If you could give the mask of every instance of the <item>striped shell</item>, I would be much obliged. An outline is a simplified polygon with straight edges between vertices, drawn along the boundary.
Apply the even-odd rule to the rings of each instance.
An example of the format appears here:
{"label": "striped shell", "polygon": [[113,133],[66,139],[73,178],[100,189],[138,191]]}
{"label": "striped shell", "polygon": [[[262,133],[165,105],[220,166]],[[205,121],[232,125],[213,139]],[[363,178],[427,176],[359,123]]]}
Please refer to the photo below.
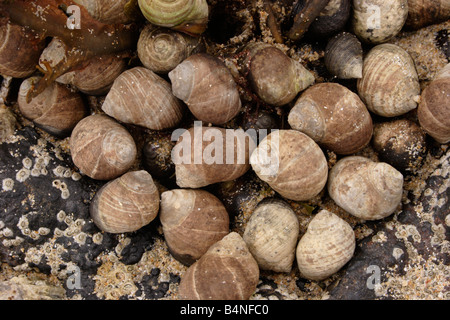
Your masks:
{"label": "striped shell", "polygon": [[97,20],[104,23],[109,24],[125,24],[131,21],[130,20],[125,13],[124,7],[131,0],[117,0],[113,1],[109,0],[73,0],[78,4],[84,6],[92,17]]}
{"label": "striped shell", "polygon": [[130,169],[136,159],[137,153],[136,145],[133,138],[127,130],[113,119],[105,115],[92,115],[85,118],[78,123],[73,130],[70,139],[70,150],[73,162],[82,172],[93,179],[104,180],[110,180],[120,176]]}
{"label": "striped shell", "polygon": [[325,65],[331,74],[341,79],[347,79],[360,78],[362,77],[363,61],[363,52],[361,42],[352,34],[347,32],[343,32],[331,38],[327,44],[325,51]]}
{"label": "striped shell", "polygon": [[381,116],[388,117],[398,116],[406,113],[416,108],[420,93],[420,86],[414,62],[411,57],[405,50],[398,46],[393,44],[383,44],[373,47],[364,59],[363,74],[361,79],[358,79],[357,86],[358,93],[369,110]]}
{"label": "striped shell", "polygon": [[159,208],[159,192],[150,174],[143,170],[129,172],[107,183],[97,192],[90,205],[90,214],[95,224],[102,230],[109,233],[117,233],[132,232],[139,229],[153,221],[157,215]]}
{"label": "striped shell", "polygon": [[224,206],[219,199],[212,194],[206,191],[198,189],[176,189],[161,193],[161,209],[160,218],[163,229],[164,237],[170,252],[175,258],[186,265],[190,265],[196,261],[208,250],[210,246],[220,240],[229,233],[229,218],[228,213]]}
{"label": "striped shell", "polygon": [[355,234],[351,226],[345,221],[333,213],[326,210],[321,210],[309,223],[306,233],[301,237],[296,250],[297,263],[301,276],[311,280],[321,281],[327,278],[341,269],[353,256],[356,245]]}
{"label": "striped shell", "polygon": [[170,128],[176,126],[182,119],[184,106],[177,98],[172,95],[170,84],[150,70],[142,67],[135,67],[124,72],[115,80],[102,106],[102,110],[107,114],[123,123],[132,124],[155,130],[160,130]]}

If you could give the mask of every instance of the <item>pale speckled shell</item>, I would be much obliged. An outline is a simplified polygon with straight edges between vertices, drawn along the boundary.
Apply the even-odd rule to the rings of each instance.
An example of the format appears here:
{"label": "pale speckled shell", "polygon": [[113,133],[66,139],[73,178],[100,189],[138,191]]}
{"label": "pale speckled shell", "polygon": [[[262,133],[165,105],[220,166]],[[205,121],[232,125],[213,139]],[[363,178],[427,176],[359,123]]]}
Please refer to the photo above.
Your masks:
{"label": "pale speckled shell", "polygon": [[365,105],[357,95],[342,85],[335,83],[321,83],[308,88],[299,98],[290,112],[288,117],[288,121],[292,128],[300,131],[306,134],[319,144],[339,154],[352,154],[362,149],[370,142],[373,131],[373,126],[371,117]]}
{"label": "pale speckled shell", "polygon": [[101,22],[108,24],[124,24],[128,23],[130,19],[126,15],[124,11],[124,6],[131,0],[113,0],[115,1],[107,0],[73,0],[78,4],[84,6],[93,18]]}
{"label": "pale speckled shell", "polygon": [[123,123],[132,124],[155,130],[160,130],[174,127],[182,120],[184,106],[177,98],[172,95],[170,84],[150,70],[143,67],[135,67],[124,72],[115,80],[102,106],[102,110],[107,114]]}
{"label": "pale speckled shell", "polygon": [[408,14],[408,0],[353,0],[353,7],[352,24],[354,33],[362,40],[369,43],[376,44],[384,43],[399,33],[406,21]]}
{"label": "pale speckled shell", "polygon": [[149,223],[155,219],[158,213],[160,200],[159,196],[159,192],[150,174],[144,170],[128,172],[104,185],[96,194],[90,205],[90,214],[95,224],[102,230],[109,233],[120,233],[136,231]]}
{"label": "pale speckled shell", "polygon": [[224,63],[216,57],[202,53],[192,55],[186,59],[168,74],[172,84],[172,90],[174,95],[185,102],[192,113],[197,119],[203,121],[218,125],[226,123],[235,117],[239,112],[241,108],[241,102],[238,88],[231,73]]}
{"label": "pale speckled shell", "polygon": [[229,218],[228,213],[224,206],[219,199],[212,194],[206,191],[198,189],[173,189],[175,190],[166,191],[161,194],[161,205],[160,218],[162,225],[164,237],[170,252],[176,259],[187,265],[190,265],[200,258],[209,248],[213,244],[220,240],[229,233]]}
{"label": "pale speckled shell", "polygon": [[[304,200],[308,200],[318,195],[322,190],[326,184],[328,173],[327,161],[323,152],[316,142],[305,134],[295,130],[280,130],[271,133],[261,141],[257,148],[252,154],[250,161],[253,169],[260,179],[268,183],[270,187],[284,197],[288,199],[300,201]],[[264,163],[264,154],[268,154],[270,162]],[[277,166],[276,170],[272,170]]]}
{"label": "pale speckled shell", "polygon": [[189,300],[246,300],[250,298],[255,291],[259,280],[259,271],[258,264],[249,251],[242,237],[237,232],[232,232],[210,247],[209,250],[182,275],[179,287],[179,295],[180,299]]}
{"label": "pale speckled shell", "polygon": [[255,209],[250,218],[244,231],[243,238],[252,254],[258,263],[259,267],[263,270],[271,270],[277,272],[290,272],[295,256],[295,250],[300,232],[298,219],[292,208],[284,200],[264,199]]}
{"label": "pale speckled shell", "polygon": [[414,62],[411,57],[405,50],[398,46],[393,44],[381,44],[371,49],[364,59],[363,74],[362,78],[358,79],[357,86],[358,93],[369,110],[381,116],[388,117],[398,116],[406,113],[416,108],[419,100],[420,90],[420,86],[417,73]]}
{"label": "pale speckled shell", "polygon": [[363,61],[363,51],[361,43],[355,35],[347,32],[341,32],[330,39],[327,44],[325,51],[324,61],[327,68],[331,74],[341,79],[347,79],[360,78],[362,77]]}
{"label": "pale speckled shell", "polygon": [[401,202],[403,191],[403,175],[397,170],[389,164],[382,162],[375,162],[367,158],[358,156],[349,156],[338,161],[330,171],[328,185],[328,192],[330,196],[336,203],[336,204],[349,213],[359,218],[366,220],[375,220],[382,219],[392,214],[398,207]]}
{"label": "pale speckled shell", "polygon": [[327,278],[341,269],[353,256],[356,244],[354,231],[348,223],[333,213],[326,210],[321,210],[310,222],[306,232],[301,238],[298,244],[296,251],[297,264],[299,268],[301,276],[311,280],[321,281]]}
{"label": "pale speckled shell", "polygon": [[135,141],[129,132],[122,126],[113,119],[105,115],[91,115],[81,120],[75,127],[72,132],[70,139],[70,150],[73,162],[83,173],[94,179],[103,180],[108,180],[116,178],[123,174],[130,169],[137,157],[137,151]]}
{"label": "pale speckled shell", "polygon": [[443,144],[450,142],[450,64],[447,64],[439,73],[436,77],[422,92],[417,114],[420,125],[426,132],[438,142]]}

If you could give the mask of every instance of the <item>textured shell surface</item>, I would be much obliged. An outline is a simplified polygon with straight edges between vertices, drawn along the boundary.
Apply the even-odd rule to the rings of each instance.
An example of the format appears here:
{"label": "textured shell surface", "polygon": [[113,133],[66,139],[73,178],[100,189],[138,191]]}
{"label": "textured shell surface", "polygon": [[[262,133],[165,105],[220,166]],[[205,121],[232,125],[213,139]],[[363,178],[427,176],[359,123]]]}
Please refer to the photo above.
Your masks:
{"label": "textured shell surface", "polygon": [[353,0],[353,7],[352,24],[354,33],[363,41],[373,44],[380,44],[389,40],[395,36],[400,32],[406,21],[408,14],[408,0]]}
{"label": "textured shell surface", "polygon": [[200,258],[209,248],[213,244],[220,240],[229,233],[229,216],[227,211],[219,199],[212,194],[204,190],[198,189],[175,189],[166,191],[161,194],[161,204],[160,219],[162,224],[165,240],[172,255],[178,260],[187,265],[190,265]]}
{"label": "textured shell surface", "polygon": [[204,255],[188,269],[181,279],[179,290],[179,295],[180,299],[189,300],[245,300],[249,299],[256,289],[259,279],[259,270],[257,262],[249,251],[242,237],[237,232],[231,232],[221,240],[212,245]]}
{"label": "textured shell surface", "polygon": [[230,71],[220,59],[205,53],[199,53],[190,56],[186,59],[168,74],[172,84],[172,90],[174,95],[186,103],[189,109],[197,119],[203,121],[218,125],[226,123],[235,117],[239,112],[241,108],[241,102],[238,88]]}
{"label": "textured shell surface", "polygon": [[351,226],[344,220],[333,213],[326,210],[321,210],[310,222],[306,232],[301,238],[298,244],[296,251],[297,264],[301,275],[307,279],[320,281],[325,279],[337,272],[351,259],[354,253],[356,245],[355,234]]}
{"label": "textured shell surface", "polygon": [[110,180],[118,177],[130,169],[137,157],[137,150],[135,142],[130,133],[121,125],[111,118],[105,115],[96,114],[86,117],[79,122],[77,124],[73,130],[70,139],[70,150],[73,162],[82,172],[93,179],[102,180]]}
{"label": "textured shell surface", "polygon": [[306,134],[319,144],[339,154],[351,154],[356,152],[368,145],[372,137],[373,127],[371,116],[366,107],[357,94],[337,83],[322,83],[314,85],[303,92],[291,110],[288,117],[288,121],[292,128],[300,131]]}
{"label": "textured shell surface", "polygon": [[131,171],[105,184],[96,194],[90,205],[90,214],[95,224],[102,230],[109,233],[120,233],[136,231],[149,223],[155,219],[158,213],[160,202],[159,192],[150,174],[143,170],[138,171]]}
{"label": "textured shell surface", "polygon": [[252,254],[258,263],[259,267],[263,270],[271,270],[277,272],[290,272],[295,258],[295,250],[300,231],[298,218],[289,204],[282,200],[276,199],[264,199],[255,209],[250,218],[244,231],[243,238]]}
{"label": "textured shell surface", "polygon": [[184,106],[177,98],[173,96],[169,83],[165,80],[150,70],[143,67],[135,67],[122,73],[114,82],[102,106],[102,110],[110,116],[124,123],[137,125],[154,130],[160,130],[170,128],[175,126],[182,120]]}
{"label": "textured shell surface", "polygon": [[330,73],[341,79],[347,79],[360,78],[362,77],[363,61],[363,51],[361,43],[355,35],[347,32],[343,32],[333,36],[328,42],[325,51],[325,64]]}
{"label": "textured shell surface", "polygon": [[382,162],[375,162],[367,158],[359,156],[348,156],[338,161],[330,171],[328,183],[328,193],[338,206],[353,215],[364,220],[377,220],[382,219],[392,214],[400,205],[403,193],[403,175],[397,170],[389,164]]}
{"label": "textured shell surface", "polygon": [[255,148],[255,144],[250,135],[240,129],[236,130],[219,128],[220,127],[194,127],[185,131],[181,135],[172,151],[172,159],[175,164],[176,178],[177,185],[182,188],[199,188],[220,182],[231,181],[245,174],[250,168],[249,158],[251,153]]}
{"label": "textured shell surface", "polygon": [[446,0],[408,0],[408,17],[405,24],[407,28],[415,30],[431,24],[433,24],[450,19],[450,1]]}
{"label": "textured shell surface", "polygon": [[310,26],[307,32],[312,32],[313,34],[318,36],[327,37],[343,29],[345,25],[350,17],[351,13],[351,0],[330,0],[329,2]]}
{"label": "textured shell surface", "polygon": [[287,199],[300,201],[303,200],[308,200],[318,195],[322,190],[326,183],[328,175],[328,170],[326,158],[323,152],[316,142],[304,133],[294,130],[280,130],[271,133],[261,141],[257,148],[253,151],[250,161],[253,169],[260,179],[268,183],[274,190]]}
{"label": "textured shell surface", "polygon": [[404,114],[416,108],[420,95],[420,86],[417,73],[414,62],[411,57],[405,50],[398,46],[393,44],[382,44],[374,47],[369,51],[364,60],[363,73],[362,78],[357,80],[357,89],[361,98],[369,110],[383,117],[392,117]]}
{"label": "textured shell surface", "polygon": [[130,0],[117,0],[113,1],[107,0],[74,0],[76,3],[85,7],[92,17],[101,22],[109,24],[124,24],[128,23],[130,19],[126,15],[124,10],[125,6]]}

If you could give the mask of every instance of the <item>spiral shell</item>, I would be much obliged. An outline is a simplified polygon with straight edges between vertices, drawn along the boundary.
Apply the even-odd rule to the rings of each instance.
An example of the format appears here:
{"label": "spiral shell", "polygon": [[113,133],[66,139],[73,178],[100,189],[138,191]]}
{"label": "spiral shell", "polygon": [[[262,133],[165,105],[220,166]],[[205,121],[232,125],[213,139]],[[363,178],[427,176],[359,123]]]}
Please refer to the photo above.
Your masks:
{"label": "spiral shell", "polygon": [[[172,151],[172,158],[175,164],[176,178],[176,182],[180,188],[199,188],[220,182],[229,181],[236,179],[246,173],[250,167],[249,160],[250,155],[255,147],[254,143],[251,137],[242,130],[225,129],[216,127],[194,127],[183,132]],[[213,141],[209,143],[205,143],[205,141]]]}
{"label": "spiral shell", "polygon": [[161,28],[157,28],[150,24],[147,24],[140,34],[137,46],[137,50],[140,60],[145,67],[156,73],[164,74],[169,72],[172,70],[190,55],[198,53],[203,49],[201,38],[195,37],[168,29]]}
{"label": "spiral shell", "polygon": [[333,213],[326,210],[321,210],[310,222],[306,232],[301,238],[298,244],[296,252],[297,262],[301,276],[311,280],[321,281],[338,272],[352,257],[356,248],[355,234],[351,226],[345,221]]}
{"label": "spiral shell", "polygon": [[408,0],[408,17],[405,24],[405,27],[416,30],[425,26],[432,24],[438,23],[450,19],[450,2],[447,0]]}
{"label": "spiral shell", "polygon": [[29,102],[27,100],[29,92],[34,84],[38,82],[41,77],[31,77],[24,80],[20,86],[17,100],[20,112],[26,118],[33,121],[37,126],[50,133],[59,137],[64,137],[68,135],[79,121],[87,115],[87,111],[80,93],[70,91],[66,86],[53,82],[41,93]]}
{"label": "spiral shell", "polygon": [[257,263],[249,251],[242,237],[237,232],[231,232],[221,240],[211,246],[207,252],[196,262],[190,267],[182,277],[179,287],[179,298],[186,300],[245,300],[249,299],[256,289],[259,279],[259,269]]}
{"label": "spiral shell", "polygon": [[246,73],[248,67],[248,78],[251,86],[255,93],[266,103],[275,106],[280,106],[285,105],[292,101],[297,95],[301,91],[311,85],[315,79],[313,74],[309,71],[299,62],[289,57],[276,47],[262,43],[253,43],[246,46],[244,50],[248,51],[248,57],[244,62],[243,72]]}
{"label": "spiral shell", "polygon": [[70,139],[70,149],[73,162],[83,173],[94,179],[101,180],[108,180],[116,178],[128,171],[136,160],[137,152],[136,146],[132,136],[125,128],[109,117],[105,115],[91,115],[81,120],[75,127],[72,132]]}
{"label": "spiral shell", "polygon": [[358,156],[349,156],[338,161],[334,167],[330,170],[328,185],[328,192],[330,196],[336,203],[336,204],[349,213],[359,218],[366,220],[375,220],[382,219],[392,214],[397,208],[401,202],[403,191],[403,175],[389,164],[382,162],[374,162],[367,158]]}
{"label": "spiral shell", "polygon": [[148,224],[156,218],[159,208],[159,192],[150,174],[143,170],[129,172],[107,183],[97,192],[90,205],[90,213],[91,217],[98,228],[109,233],[122,233],[135,231],[143,227]]}
{"label": "spiral shell", "polygon": [[416,108],[420,97],[420,86],[416,69],[413,61],[411,57],[405,50],[398,46],[393,44],[382,44],[376,46],[370,50],[364,60],[363,73],[362,78],[358,79],[357,86],[358,93],[369,110],[381,116],[388,117],[398,116],[406,113]]}
{"label": "spiral shell", "polygon": [[168,74],[172,84],[172,90],[174,95],[185,102],[192,113],[197,119],[203,121],[218,125],[226,123],[235,117],[239,112],[241,108],[241,102],[237,86],[231,73],[222,61],[217,58],[207,54],[200,53],[200,54],[191,55]]}
{"label": "spiral shell", "polygon": [[269,198],[260,202],[252,214],[246,226],[243,238],[246,243],[248,248],[258,263],[261,270],[271,270],[277,272],[290,272],[295,256],[295,250],[300,230],[298,218],[289,204],[282,200]]}
{"label": "spiral shell", "polygon": [[0,74],[4,76],[9,76],[15,78],[26,78],[36,71],[36,66],[38,63],[40,55],[44,47],[44,42],[34,39],[34,35],[29,34],[20,26],[9,23],[7,23],[0,26]]}
{"label": "spiral shell", "polygon": [[172,95],[170,84],[150,70],[143,67],[135,67],[124,72],[115,80],[102,106],[102,110],[110,116],[121,122],[140,126],[154,130],[160,130],[170,128],[175,126],[181,121],[183,114],[183,105],[177,98]]}
{"label": "spiral shell", "polygon": [[352,24],[354,32],[362,41],[373,44],[380,44],[386,42],[398,34],[401,30],[406,21],[408,14],[408,0],[353,0],[353,15]]}
{"label": "spiral shell", "polygon": [[319,144],[339,154],[352,154],[364,148],[371,140],[373,129],[372,119],[368,111],[363,103],[357,95],[342,85],[335,83],[321,83],[313,86],[307,89],[296,102],[289,114],[288,121],[292,128],[300,131],[306,134]]}
{"label": "spiral shell", "polygon": [[107,0],[74,0],[74,2],[85,7],[91,16],[95,19],[101,22],[108,24],[125,24],[131,21],[127,16],[124,9],[126,4],[131,0],[117,0],[113,1]]}
{"label": "spiral shell", "polygon": [[163,229],[164,237],[170,252],[175,258],[186,265],[190,265],[199,259],[208,250],[210,246],[220,240],[229,233],[229,217],[227,211],[219,199],[212,194],[206,191],[198,189],[176,189],[161,193],[161,209],[160,218]]}
{"label": "spiral shell", "polygon": [[360,78],[362,77],[363,61],[363,52],[361,43],[355,35],[347,32],[342,32],[330,39],[325,50],[325,65],[331,74],[341,79],[349,79]]}
{"label": "spiral shell", "polygon": [[417,114],[420,125],[426,132],[438,142],[443,144],[450,142],[450,64],[447,64],[439,73],[436,77],[422,92]]}
{"label": "spiral shell", "polygon": [[314,22],[310,25],[308,29],[308,33],[312,34],[316,37],[327,37],[333,34],[338,32],[344,28],[347,22],[350,17],[351,11],[351,0],[330,0],[329,2],[321,12]]}
{"label": "spiral shell", "polygon": [[184,32],[192,34],[201,34],[206,30],[208,19],[209,9],[206,0],[138,0],[139,6],[145,18],[153,24],[158,26],[167,27]]}
{"label": "spiral shell", "polygon": [[318,195],[322,190],[326,184],[328,173],[327,161],[323,152],[317,144],[309,137],[304,133],[294,130],[280,130],[271,133],[263,139],[251,155],[250,162],[253,169],[260,179],[268,183],[271,188],[287,199],[300,201],[304,200],[308,200]]}

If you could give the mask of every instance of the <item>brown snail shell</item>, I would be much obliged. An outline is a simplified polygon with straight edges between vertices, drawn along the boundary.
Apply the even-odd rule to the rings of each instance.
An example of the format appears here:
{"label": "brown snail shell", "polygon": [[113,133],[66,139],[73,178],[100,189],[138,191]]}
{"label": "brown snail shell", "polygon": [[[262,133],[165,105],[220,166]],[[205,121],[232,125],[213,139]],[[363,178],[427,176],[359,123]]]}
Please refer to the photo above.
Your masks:
{"label": "brown snail shell", "polygon": [[54,82],[49,85],[45,90],[29,102],[27,100],[28,95],[33,85],[39,81],[40,77],[31,77],[24,80],[20,86],[17,100],[20,111],[24,117],[34,122],[37,126],[54,135],[62,137],[69,135],[72,130],[79,121],[87,115],[85,104],[80,94],[72,91],[65,86]]}
{"label": "brown snail shell", "polygon": [[[172,158],[175,164],[176,178],[177,185],[182,188],[199,188],[220,182],[229,181],[236,179],[246,173],[250,167],[249,161],[250,155],[254,147],[254,142],[250,136],[242,130],[225,129],[216,127],[196,127],[188,129],[181,135],[172,151]],[[233,140],[227,139],[227,133],[229,138],[234,136]],[[208,143],[205,141],[213,141]]]}
{"label": "brown snail shell", "polygon": [[206,191],[198,189],[176,189],[161,193],[161,209],[160,218],[163,229],[164,237],[170,252],[175,258],[184,264],[190,265],[199,259],[208,250],[210,246],[220,240],[229,233],[229,218],[228,213],[221,201],[212,194]]}
{"label": "brown snail shell", "polygon": [[110,116],[121,122],[140,126],[154,130],[160,130],[170,128],[175,126],[182,120],[184,106],[177,98],[172,95],[170,84],[150,70],[143,67],[135,67],[124,72],[115,80],[102,106],[102,110]]}
{"label": "brown snail shell", "polygon": [[297,263],[302,276],[308,279],[318,281],[323,280],[334,274],[342,268],[352,257],[354,253],[356,245],[355,234],[351,226],[344,220],[333,213],[326,210],[321,210],[310,222],[306,232],[301,238],[298,244],[296,252]]}
{"label": "brown snail shell", "polygon": [[350,17],[351,11],[351,0],[330,0],[329,2],[321,12],[314,22],[310,25],[308,29],[308,33],[310,33],[317,37],[327,37],[333,34],[338,32],[344,28],[347,22]]}
{"label": "brown snail shell", "polygon": [[129,18],[126,14],[124,9],[127,4],[131,0],[117,0],[113,1],[107,0],[74,0],[74,2],[85,7],[91,16],[95,19],[101,22],[108,24],[125,24],[130,22]]}
{"label": "brown snail shell", "polygon": [[106,232],[111,233],[122,233],[135,231],[143,227],[153,221],[157,215],[160,204],[159,192],[150,174],[144,170],[128,172],[113,180],[108,182],[97,192],[90,205],[90,215],[97,227]]}
{"label": "brown snail shell", "polygon": [[82,172],[93,179],[102,180],[110,180],[118,177],[128,171],[134,163],[136,159],[137,153],[136,145],[130,133],[121,125],[111,118],[105,115],[91,115],[81,120],[75,127],[72,132],[70,139],[70,149],[73,162]]}
{"label": "brown snail shell", "polygon": [[282,200],[278,199],[267,198],[261,201],[251,215],[244,232],[243,238],[246,243],[248,248],[262,270],[271,270],[277,272],[290,272],[295,258],[295,250],[300,230],[298,218],[289,204]]}
{"label": "brown snail shell", "polygon": [[392,117],[404,114],[416,108],[420,96],[420,86],[417,73],[414,62],[411,57],[405,50],[398,46],[393,44],[382,44],[376,46],[370,50],[364,60],[363,73],[362,78],[358,79],[357,86],[358,93],[368,109],[374,113],[384,117]]}
{"label": "brown snail shell", "polygon": [[397,170],[389,164],[382,162],[375,162],[367,158],[358,156],[349,156],[338,161],[334,167],[330,170],[328,184],[328,192],[330,196],[336,203],[340,207],[349,213],[359,218],[366,220],[375,220],[382,219],[392,214],[397,208],[401,202],[403,191],[403,175]]}
{"label": "brown snail shell", "polygon": [[420,125],[426,132],[438,142],[443,144],[450,141],[450,64],[447,64],[439,73],[436,77],[422,92],[417,114]]}
{"label": "brown snail shell", "polygon": [[362,41],[373,44],[380,44],[386,42],[395,36],[400,32],[406,21],[408,14],[408,0],[353,0],[353,6],[352,25],[355,35],[359,37]]}
{"label": "brown snail shell", "polygon": [[250,160],[253,169],[260,179],[268,183],[271,188],[287,199],[301,201],[310,199],[318,195],[322,190],[326,184],[328,173],[327,161],[323,152],[316,142],[305,134],[295,130],[280,130],[271,133],[261,141],[257,148],[253,151]]}
{"label": "brown snail shell", "polygon": [[2,105],[4,104],[0,105],[0,144],[8,140],[9,137],[13,135],[16,127],[17,120],[15,116],[11,110],[4,105]]}
{"label": "brown snail shell", "polygon": [[361,150],[370,142],[373,130],[373,126],[371,117],[366,107],[357,94],[337,83],[319,83],[305,90],[289,113],[288,121],[292,128],[300,131],[306,134],[319,144],[339,154],[351,154]]}
{"label": "brown snail shell", "polygon": [[363,51],[361,43],[355,35],[347,32],[343,32],[333,36],[328,42],[325,51],[325,64],[330,73],[340,79],[349,79],[360,78],[362,77],[363,61]]}
{"label": "brown snail shell", "polygon": [[172,70],[190,55],[198,53],[203,49],[201,37],[193,37],[186,34],[163,28],[158,28],[148,23],[141,32],[140,35],[137,46],[137,50],[140,60],[145,67],[156,73],[164,74],[169,72]]}
{"label": "brown snail shell", "polygon": [[196,262],[190,267],[182,277],[179,287],[179,298],[185,300],[248,300],[256,290],[259,279],[259,269],[257,263],[249,251],[242,237],[237,232],[231,232],[221,240],[212,245],[206,253]]}
{"label": "brown snail shell", "polygon": [[419,29],[425,26],[441,22],[450,19],[450,2],[447,0],[408,0],[408,17],[405,24],[405,27],[415,30]]}
{"label": "brown snail shell", "polygon": [[192,114],[199,120],[218,125],[226,123],[235,117],[239,112],[241,108],[241,103],[238,88],[231,73],[224,63],[216,57],[202,53],[192,55],[186,59],[168,74],[171,81],[173,94],[180,99],[185,102]]}
{"label": "brown snail shell", "polygon": [[374,149],[378,154],[380,161],[388,163],[397,169],[402,172],[414,172],[419,169],[426,155],[427,150],[426,145],[425,133],[419,125],[412,121],[407,119],[400,119],[376,124],[374,128],[374,133],[372,142]]}
{"label": "brown snail shell", "polygon": [[243,72],[248,74],[249,81],[252,88],[259,98],[269,105],[278,106],[286,105],[294,99],[300,91],[302,91],[309,86],[315,81],[314,75],[309,71],[299,62],[289,57],[276,47],[262,43],[252,43],[246,46],[244,50],[248,50],[248,56],[244,64]]}
{"label": "brown snail shell", "polygon": [[0,74],[4,76],[9,76],[15,78],[24,78],[29,76],[36,71],[36,66],[38,63],[41,52],[44,48],[44,41],[39,41],[34,39],[34,35],[28,33],[20,26],[9,23],[7,23],[0,26],[0,41],[1,45],[0,50]]}

